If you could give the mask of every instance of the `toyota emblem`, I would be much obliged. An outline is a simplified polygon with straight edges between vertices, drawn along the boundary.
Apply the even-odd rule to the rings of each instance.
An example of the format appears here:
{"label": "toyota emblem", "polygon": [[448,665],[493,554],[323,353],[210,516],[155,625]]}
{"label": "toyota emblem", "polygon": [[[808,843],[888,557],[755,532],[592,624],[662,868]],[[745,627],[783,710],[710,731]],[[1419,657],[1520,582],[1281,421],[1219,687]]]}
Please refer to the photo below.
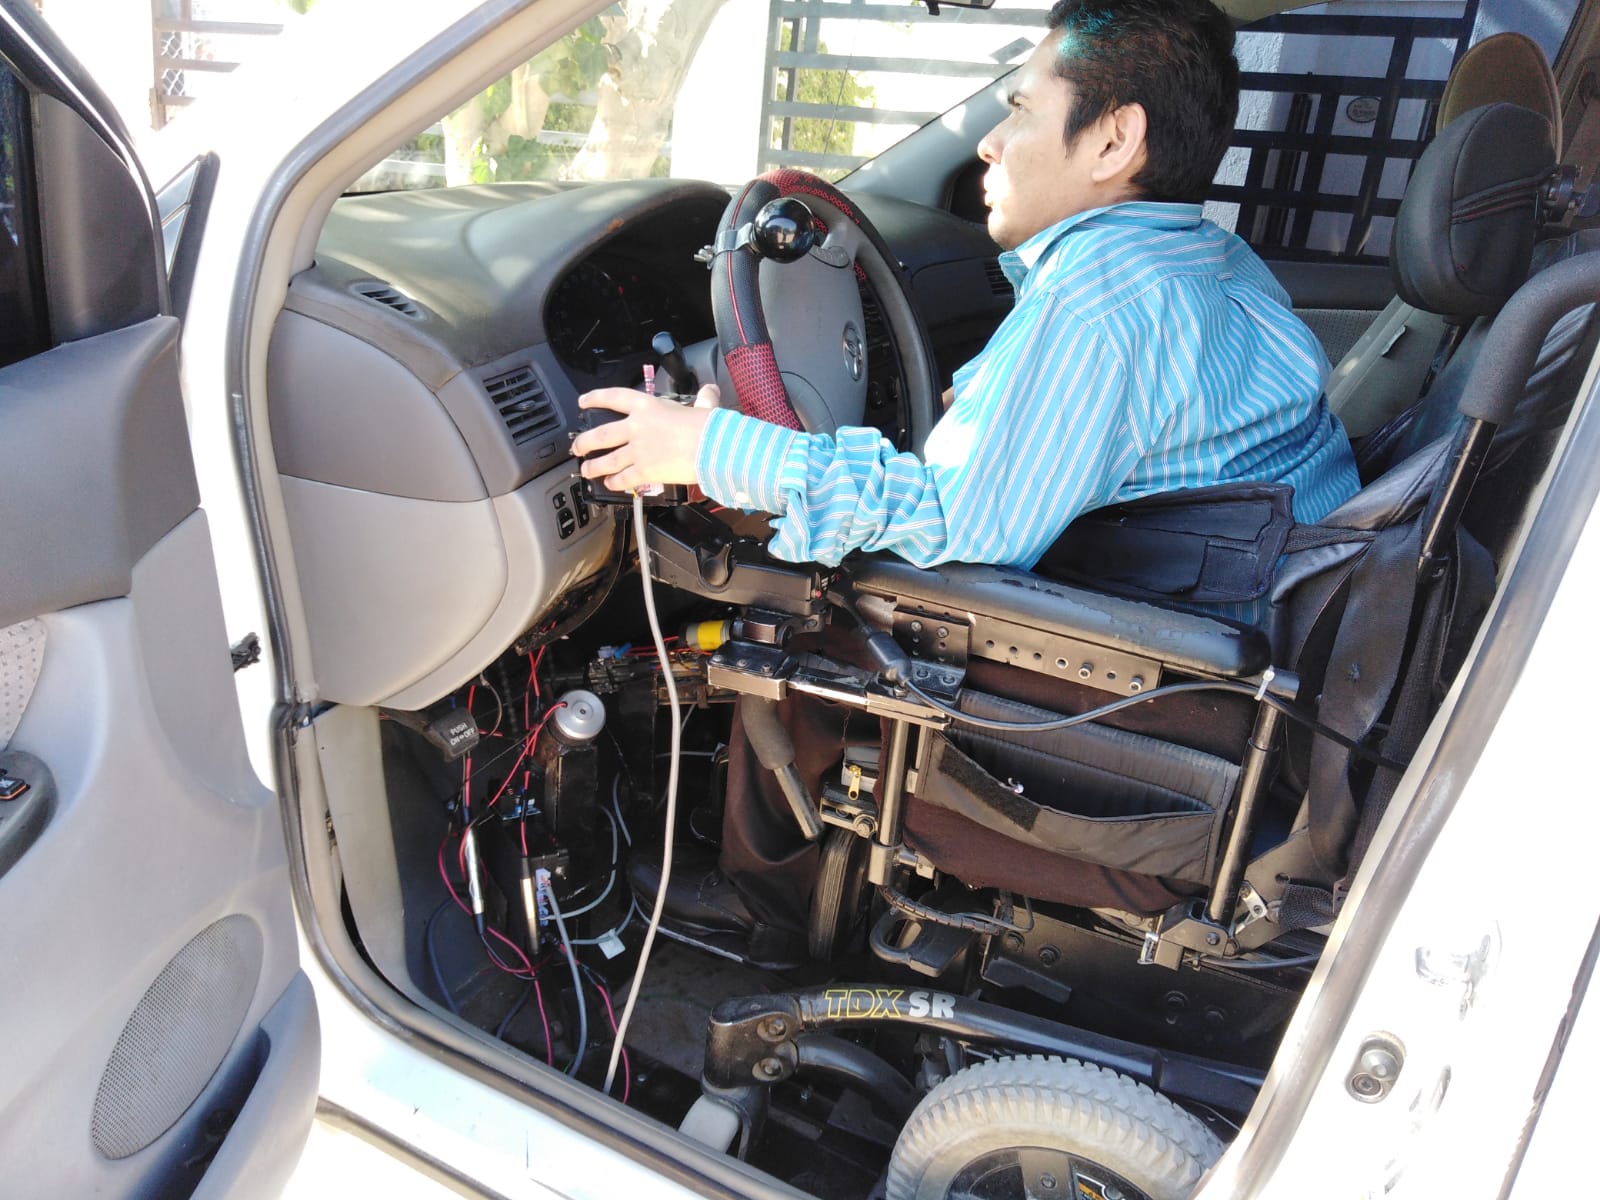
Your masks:
{"label": "toyota emblem", "polygon": [[865,365],[865,347],[860,333],[853,322],[847,322],[843,335],[843,355],[846,368],[853,382],[859,382],[863,376]]}

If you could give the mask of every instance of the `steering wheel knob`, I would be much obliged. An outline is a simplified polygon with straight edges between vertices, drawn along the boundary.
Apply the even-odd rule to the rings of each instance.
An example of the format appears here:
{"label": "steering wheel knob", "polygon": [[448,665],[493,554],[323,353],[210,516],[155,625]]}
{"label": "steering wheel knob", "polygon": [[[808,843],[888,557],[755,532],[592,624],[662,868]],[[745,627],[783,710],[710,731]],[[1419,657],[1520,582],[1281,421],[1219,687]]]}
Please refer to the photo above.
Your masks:
{"label": "steering wheel knob", "polygon": [[818,243],[817,221],[809,207],[795,196],[773,199],[761,208],[752,222],[750,243],[760,256],[781,263],[794,262],[806,256]]}

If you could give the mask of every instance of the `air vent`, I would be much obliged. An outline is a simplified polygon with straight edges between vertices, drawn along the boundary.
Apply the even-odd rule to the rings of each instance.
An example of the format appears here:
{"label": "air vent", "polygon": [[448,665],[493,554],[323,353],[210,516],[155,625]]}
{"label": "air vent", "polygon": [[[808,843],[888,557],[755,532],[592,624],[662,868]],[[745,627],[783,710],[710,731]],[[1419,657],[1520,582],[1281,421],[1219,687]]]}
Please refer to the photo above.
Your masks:
{"label": "air vent", "polygon": [[361,296],[390,308],[412,319],[422,319],[422,310],[416,303],[394,288],[380,283],[359,285],[355,290]]}
{"label": "air vent", "polygon": [[516,444],[521,445],[556,429],[560,423],[559,415],[539,378],[530,367],[524,367],[484,380],[485,388]]}
{"label": "air vent", "polygon": [[993,295],[1010,299],[1014,297],[1014,290],[997,259],[985,260],[984,268],[990,289]]}

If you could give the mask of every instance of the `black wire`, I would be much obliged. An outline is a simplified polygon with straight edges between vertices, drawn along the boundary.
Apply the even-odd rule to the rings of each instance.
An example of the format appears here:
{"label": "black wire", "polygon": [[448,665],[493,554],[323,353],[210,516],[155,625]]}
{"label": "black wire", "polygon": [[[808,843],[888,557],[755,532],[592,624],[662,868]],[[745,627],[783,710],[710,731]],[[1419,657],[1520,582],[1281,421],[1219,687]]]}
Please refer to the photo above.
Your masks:
{"label": "black wire", "polygon": [[505,1033],[513,1019],[520,1013],[533,993],[534,982],[530,981],[522,991],[519,997],[513,1006],[502,1019],[495,1031],[494,1036],[498,1039],[503,1040]]}
{"label": "black wire", "polygon": [[913,683],[907,682],[907,688],[926,704],[956,721],[976,728],[1002,732],[1043,732],[1064,729],[1095,721],[1123,710],[1165,696],[1192,691],[1219,691],[1250,696],[1268,704],[1313,733],[1334,742],[1364,760],[1394,771],[1404,771],[1409,764],[1385,756],[1319,722],[1293,705],[1248,683],[1228,680],[1193,680],[1164,685],[1140,694],[1128,696],[1075,715],[1042,722],[1013,722],[987,718],[963,712],[930,695]]}
{"label": "black wire", "polygon": [[452,1014],[459,1015],[459,1010],[450,990],[445,984],[437,955],[433,934],[436,920],[445,907],[454,902],[448,895],[431,913],[425,923],[424,933],[425,953],[430,965],[435,983],[444,1002]]}

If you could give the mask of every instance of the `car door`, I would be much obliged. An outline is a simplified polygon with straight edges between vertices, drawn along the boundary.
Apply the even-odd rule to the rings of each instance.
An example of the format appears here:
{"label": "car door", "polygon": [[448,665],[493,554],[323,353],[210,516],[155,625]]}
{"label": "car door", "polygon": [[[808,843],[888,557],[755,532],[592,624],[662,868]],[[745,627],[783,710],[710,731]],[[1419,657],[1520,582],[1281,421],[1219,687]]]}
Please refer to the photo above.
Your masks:
{"label": "car door", "polygon": [[313,1117],[320,1039],[310,985],[300,971],[280,811],[247,760],[206,516],[200,507],[178,370],[179,321],[171,312],[157,208],[112,108],[26,4],[0,0],[0,811],[0,1193],[37,1196],[274,1195],[292,1169]]}

